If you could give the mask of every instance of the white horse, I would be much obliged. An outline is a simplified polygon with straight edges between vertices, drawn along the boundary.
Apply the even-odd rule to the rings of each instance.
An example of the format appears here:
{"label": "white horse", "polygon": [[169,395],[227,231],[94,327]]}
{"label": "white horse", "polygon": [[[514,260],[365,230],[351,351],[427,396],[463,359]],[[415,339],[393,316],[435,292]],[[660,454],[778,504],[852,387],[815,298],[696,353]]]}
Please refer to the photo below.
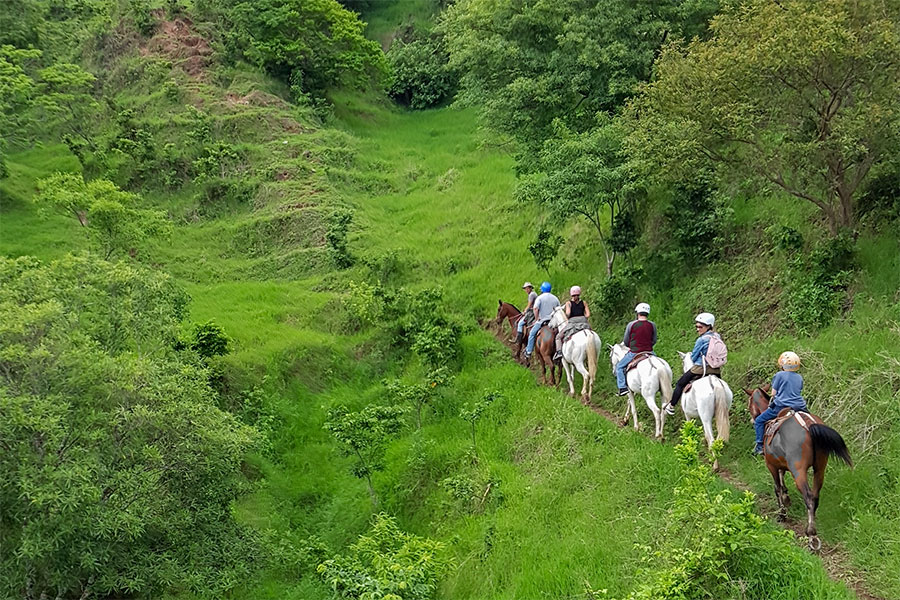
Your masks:
{"label": "white horse", "polygon": [[[733,399],[733,394],[726,382],[717,376],[709,375],[693,381],[690,391],[682,394],[681,405],[686,419],[700,418],[703,428],[705,437],[709,447],[713,444],[712,420],[715,416],[718,436],[723,442],[727,442],[730,434],[729,412]],[[690,353],[678,352],[683,362],[684,373],[694,367]],[[714,461],[714,469],[718,469],[718,461]]]}
{"label": "white horse", "polygon": [[[583,376],[582,396],[583,400],[589,400],[592,394],[597,367],[597,357],[603,345],[598,334],[592,330],[587,329],[577,333],[564,344],[562,348],[563,359],[562,364],[565,371],[569,388],[569,395],[574,397],[574,368]],[[560,327],[569,321],[562,306],[558,306],[554,311],[549,323],[549,327]],[[585,357],[587,361],[587,368],[585,368]]]}
{"label": "white horse", "polygon": [[[627,423],[629,414],[633,415],[634,429],[638,430],[638,423],[635,404],[635,393],[640,393],[653,414],[655,426],[654,436],[662,441],[664,424],[666,413],[656,405],[656,394],[661,391],[663,400],[668,403],[672,396],[672,371],[670,366],[665,360],[653,355],[638,363],[636,367],[626,374],[628,394],[628,402],[623,424]],[[614,376],[616,366],[629,350],[623,343],[610,346],[610,358]]]}

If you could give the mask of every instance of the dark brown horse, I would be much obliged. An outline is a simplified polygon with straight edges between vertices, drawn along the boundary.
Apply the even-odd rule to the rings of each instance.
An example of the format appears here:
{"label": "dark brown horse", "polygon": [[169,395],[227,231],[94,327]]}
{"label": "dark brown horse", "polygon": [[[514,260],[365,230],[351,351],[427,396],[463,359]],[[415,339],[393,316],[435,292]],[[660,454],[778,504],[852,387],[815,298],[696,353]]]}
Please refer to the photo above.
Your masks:
{"label": "dark brown horse", "polygon": [[[806,532],[811,550],[821,549],[821,542],[818,537],[815,522],[815,515],[819,502],[819,494],[824,483],[825,473],[829,455],[836,456],[852,467],[852,461],[844,441],[836,431],[826,426],[819,417],[808,413],[804,415],[806,427],[795,418],[791,418],[784,422],[773,436],[767,435],[764,441],[764,452],[766,465],[773,477],[776,496],[779,504],[779,520],[784,520],[790,500],[784,481],[784,471],[790,471],[807,507],[808,519]],[[752,390],[744,389],[748,396],[748,407],[753,420],[767,409],[771,400],[769,384]],[[808,480],[808,469],[813,467],[813,481],[811,487]]]}
{"label": "dark brown horse", "polygon": [[[497,314],[495,321],[499,326],[505,318],[509,321],[511,341],[517,339],[515,335],[517,330],[518,323],[525,316],[515,306],[509,303],[499,300],[499,305]],[[520,360],[522,350],[524,343],[524,339],[518,339],[514,355],[515,360]],[[527,338],[527,329],[524,334]]]}

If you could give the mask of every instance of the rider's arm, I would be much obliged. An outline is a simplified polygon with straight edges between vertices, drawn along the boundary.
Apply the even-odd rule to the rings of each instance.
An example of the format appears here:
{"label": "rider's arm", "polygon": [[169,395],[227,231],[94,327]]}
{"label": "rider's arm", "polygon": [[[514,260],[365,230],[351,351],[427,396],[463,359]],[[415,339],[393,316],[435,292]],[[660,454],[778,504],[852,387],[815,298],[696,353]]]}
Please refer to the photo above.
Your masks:
{"label": "rider's arm", "polygon": [[708,347],[708,337],[704,335],[698,338],[692,351],[691,356],[692,361],[695,365],[702,363],[702,359],[705,355]]}
{"label": "rider's arm", "polygon": [[623,345],[630,349],[631,333],[633,322],[630,322],[626,328],[624,335],[623,341]]}
{"label": "rider's arm", "polygon": [[590,316],[590,311],[587,303],[586,301],[584,302],[585,318],[589,318]]}
{"label": "rider's arm", "polygon": [[566,317],[570,317],[571,307],[571,302],[567,301],[564,306],[565,310]]}
{"label": "rider's arm", "polygon": [[652,344],[654,347],[658,340],[658,334],[656,325],[653,322],[652,327]]}
{"label": "rider's arm", "polygon": [[539,297],[535,300],[534,304],[533,309],[532,308],[536,320],[540,320],[539,312],[539,308],[538,304],[540,303],[540,297]]}

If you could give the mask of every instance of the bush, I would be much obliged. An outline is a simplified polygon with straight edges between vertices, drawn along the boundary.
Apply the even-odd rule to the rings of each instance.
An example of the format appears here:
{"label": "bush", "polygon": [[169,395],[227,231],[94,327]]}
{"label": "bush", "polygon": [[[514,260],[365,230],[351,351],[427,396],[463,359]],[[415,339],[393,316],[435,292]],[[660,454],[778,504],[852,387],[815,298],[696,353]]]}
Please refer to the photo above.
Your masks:
{"label": "bush", "polygon": [[801,332],[809,333],[819,328],[827,326],[840,311],[857,266],[854,241],[848,236],[837,236],[818,245],[805,262],[797,261],[783,276],[786,281],[783,300],[783,317],[787,325]]}
{"label": "bush", "polygon": [[370,531],[350,547],[347,555],[335,557],[320,564],[317,570],[321,577],[339,598],[366,600],[378,598],[386,600],[426,600],[434,598],[439,580],[453,568],[453,560],[446,556],[447,552],[443,543],[407,533],[401,530],[393,518],[381,513],[375,517],[375,521]]}
{"label": "bush", "polygon": [[616,318],[629,308],[634,292],[634,284],[632,280],[620,274],[608,278],[597,283],[593,286],[594,296],[591,303],[597,314],[609,319]]}
{"label": "bush", "polygon": [[206,359],[227,354],[229,351],[230,339],[226,334],[222,327],[211,321],[195,325],[192,334],[191,349],[198,353],[202,357]]}
{"label": "bush", "polygon": [[391,80],[388,90],[389,94],[399,103],[414,109],[423,109],[438,105],[449,100],[455,92],[457,83],[457,76],[448,66],[449,56],[440,37],[434,35],[407,43],[396,39],[386,55],[391,72]]}
{"label": "bush", "polygon": [[330,218],[328,227],[325,234],[326,242],[336,267],[340,269],[344,269],[353,265],[353,258],[348,249],[347,240],[347,236],[350,224],[352,221],[353,213],[348,210],[343,209],[334,211]]}
{"label": "bush", "polygon": [[669,230],[669,236],[675,241],[676,249],[682,260],[693,265],[705,263],[720,258],[727,243],[730,231],[731,210],[715,197],[711,183],[702,180],[679,186],[674,190],[675,195],[672,203],[665,212]]}

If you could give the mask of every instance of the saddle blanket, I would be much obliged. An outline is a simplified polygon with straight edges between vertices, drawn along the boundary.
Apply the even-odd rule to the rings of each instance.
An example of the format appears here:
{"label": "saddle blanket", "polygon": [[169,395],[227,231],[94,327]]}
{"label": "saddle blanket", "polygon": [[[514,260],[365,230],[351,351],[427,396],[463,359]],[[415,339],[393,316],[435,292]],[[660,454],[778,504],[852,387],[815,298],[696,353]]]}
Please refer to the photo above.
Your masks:
{"label": "saddle blanket", "polygon": [[764,440],[767,445],[784,423],[792,419],[796,420],[804,429],[808,431],[810,425],[814,424],[821,423],[819,419],[810,413],[801,411],[794,411],[793,409],[785,408],[772,420],[767,423],[764,436]]}
{"label": "saddle blanket", "polygon": [[626,373],[631,370],[637,367],[638,364],[654,355],[652,352],[642,352],[635,355],[633,359],[630,361],[626,367]]}
{"label": "saddle blanket", "polygon": [[588,323],[571,322],[566,328],[563,332],[562,343],[564,344],[570,340],[574,335],[582,331],[592,329]]}

